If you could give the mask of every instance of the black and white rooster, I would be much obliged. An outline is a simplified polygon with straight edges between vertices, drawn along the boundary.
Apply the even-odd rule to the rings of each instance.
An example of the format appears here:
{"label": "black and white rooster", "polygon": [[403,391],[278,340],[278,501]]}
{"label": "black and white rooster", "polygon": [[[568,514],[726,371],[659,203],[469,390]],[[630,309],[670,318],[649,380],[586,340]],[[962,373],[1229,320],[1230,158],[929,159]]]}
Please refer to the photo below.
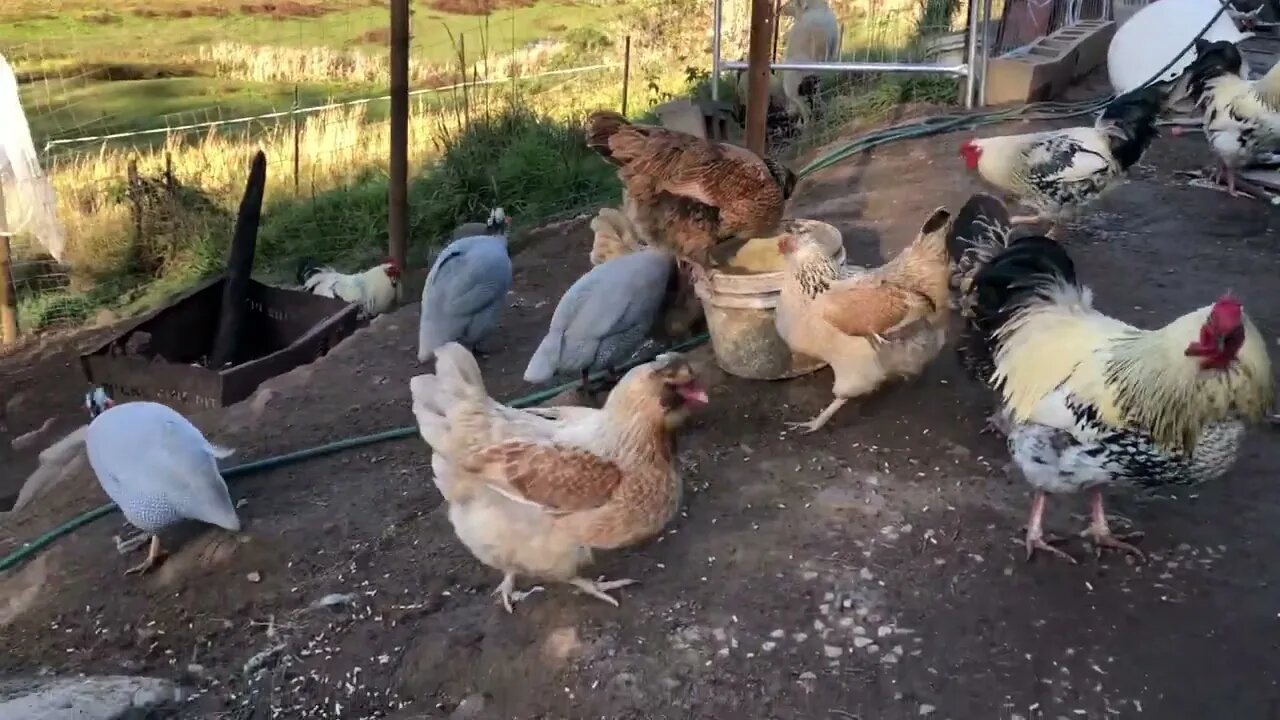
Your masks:
{"label": "black and white rooster", "polygon": [[1046,541],[1041,522],[1046,493],[1092,492],[1091,522],[1083,534],[1097,545],[1142,554],[1111,531],[1103,508],[1102,489],[1109,487],[1150,487],[1201,482],[1222,476],[1235,461],[1247,422],[1260,420],[1273,402],[1273,382],[1265,341],[1236,299],[1228,295],[1153,330],[1140,329],[1095,310],[1091,290],[1079,282],[1071,258],[1058,242],[1038,235],[1009,242],[1009,212],[997,198],[978,194],[961,210],[949,241],[949,252],[959,272],[960,304],[965,325],[957,345],[963,366],[1000,395],[1001,405],[990,424],[1005,432],[1012,457],[1036,492],[1024,540],[1029,558],[1037,548],[1072,559]]}
{"label": "black and white rooster", "polygon": [[1156,122],[1171,89],[1171,84],[1157,84],[1133,91],[1115,99],[1103,110],[1094,127],[1076,127],[1023,134],[970,139],[961,146],[960,153],[969,169],[974,170],[988,183],[1015,196],[1024,204],[1034,209],[1034,214],[1012,217],[1013,224],[1052,222],[1051,236],[1060,223],[1123,181],[1125,173],[1138,162],[1157,134]]}

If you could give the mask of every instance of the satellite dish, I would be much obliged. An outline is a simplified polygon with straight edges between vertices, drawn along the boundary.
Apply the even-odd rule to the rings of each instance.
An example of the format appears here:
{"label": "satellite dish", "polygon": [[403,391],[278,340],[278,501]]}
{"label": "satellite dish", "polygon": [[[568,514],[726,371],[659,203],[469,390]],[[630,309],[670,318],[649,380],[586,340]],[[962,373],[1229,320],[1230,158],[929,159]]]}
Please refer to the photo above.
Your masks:
{"label": "satellite dish", "polygon": [[[1145,84],[1178,53],[1189,45],[1199,32],[1220,9],[1219,0],[1157,0],[1138,11],[1118,28],[1108,49],[1108,73],[1114,93],[1121,94],[1137,89]],[[1204,35],[1204,39],[1212,42],[1224,40],[1237,43],[1254,35],[1238,29],[1227,13],[1223,12]],[[1189,48],[1158,80],[1164,81],[1175,80],[1195,58],[1194,49]]]}

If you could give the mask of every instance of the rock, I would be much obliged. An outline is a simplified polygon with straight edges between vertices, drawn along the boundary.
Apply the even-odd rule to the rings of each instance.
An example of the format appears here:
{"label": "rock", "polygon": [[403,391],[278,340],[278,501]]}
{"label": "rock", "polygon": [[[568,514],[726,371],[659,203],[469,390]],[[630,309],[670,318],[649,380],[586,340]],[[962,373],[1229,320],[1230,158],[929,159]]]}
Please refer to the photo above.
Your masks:
{"label": "rock", "polygon": [[71,717],[80,720],[113,720],[133,711],[154,709],[164,705],[182,702],[184,693],[178,685],[158,678],[122,676],[97,676],[81,678],[60,678],[11,681],[0,685],[0,720],[64,720]]}
{"label": "rock", "polygon": [[482,717],[486,703],[484,696],[478,693],[473,693],[462,700],[450,715],[451,720],[472,720]]}

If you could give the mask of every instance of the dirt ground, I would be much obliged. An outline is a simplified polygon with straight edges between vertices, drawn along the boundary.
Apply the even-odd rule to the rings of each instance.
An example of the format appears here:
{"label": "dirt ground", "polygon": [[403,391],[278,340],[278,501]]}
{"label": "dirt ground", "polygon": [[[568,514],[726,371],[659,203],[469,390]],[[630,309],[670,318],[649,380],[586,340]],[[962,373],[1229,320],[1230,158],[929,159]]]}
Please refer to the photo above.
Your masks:
{"label": "dirt ground", "polygon": [[[238,539],[199,529],[173,533],[174,556],[152,577],[120,578],[128,563],[110,544],[119,516],[90,524],[0,580],[0,672],[5,676],[51,672],[142,673],[183,679],[199,690],[178,718],[675,718],[872,719],[1280,717],[1274,662],[1280,604],[1280,492],[1271,485],[1280,467],[1280,446],[1259,429],[1232,475],[1183,499],[1116,499],[1112,506],[1147,532],[1148,565],[1109,555],[1098,560],[1072,542],[1080,567],[1043,558],[1025,564],[1016,538],[1030,496],[1009,469],[1002,441],[979,433],[990,403],[946,351],[920,379],[850,405],[816,436],[788,436],[781,421],[809,418],[830,400],[830,371],[788,382],[750,383],[707,369],[713,405],[694,421],[680,443],[689,486],[683,513],[658,541],[601,559],[599,573],[639,579],[616,609],[558,586],[528,599],[509,617],[488,595],[500,577],[473,560],[454,538],[429,476],[429,451],[417,437],[296,464],[236,481],[247,531]],[[1171,174],[1207,160],[1199,140],[1162,139],[1133,177],[1068,234],[1069,247],[1105,311],[1139,324],[1160,324],[1233,289],[1271,341],[1280,323],[1275,213],[1262,203],[1186,186]],[[409,306],[361,331],[319,362],[270,382],[253,400],[197,420],[244,461],[412,423],[406,382],[415,372],[417,306]],[[939,204],[957,209],[977,186],[956,157],[961,135],[894,144],[803,181],[791,214],[827,220],[843,230],[852,263],[866,263],[910,240],[922,220]],[[521,372],[562,290],[587,267],[588,232],[579,224],[544,233],[520,255],[503,349],[482,363],[496,397],[522,395]],[[49,412],[70,428],[79,419],[79,383],[69,357],[53,354],[20,374],[0,363],[0,398],[23,388],[30,399],[22,417],[11,417],[4,442]],[[104,500],[88,475],[0,528],[1,552]],[[1064,531],[1082,525],[1083,497],[1051,502],[1049,524]],[[331,593],[348,596],[333,607],[311,607]],[[11,485],[18,464],[0,470]],[[1005,125],[980,134],[1022,131]]]}

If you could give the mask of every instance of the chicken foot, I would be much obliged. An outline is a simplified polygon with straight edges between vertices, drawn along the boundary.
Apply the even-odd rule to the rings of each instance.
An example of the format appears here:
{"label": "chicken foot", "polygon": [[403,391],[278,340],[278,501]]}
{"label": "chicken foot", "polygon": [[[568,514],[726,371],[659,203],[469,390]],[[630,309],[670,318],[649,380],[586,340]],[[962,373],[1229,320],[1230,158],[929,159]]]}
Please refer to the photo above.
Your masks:
{"label": "chicken foot", "polygon": [[500,595],[500,599],[505,609],[509,614],[513,613],[513,605],[532,595],[545,590],[544,586],[534,586],[526,591],[515,591],[515,573],[511,572],[505,574],[503,580],[490,595]]}
{"label": "chicken foot", "polygon": [[578,577],[567,582],[586,594],[609,603],[615,607],[619,607],[619,601],[606,592],[635,584],[639,581],[632,579],[623,579],[611,581],[593,581]]}
{"label": "chicken foot", "polygon": [[1036,550],[1046,551],[1053,555],[1064,559],[1074,564],[1078,564],[1077,560],[1069,554],[1049,543],[1062,541],[1062,539],[1045,535],[1043,531],[1042,517],[1047,495],[1042,491],[1038,491],[1034,497],[1029,519],[1026,528],[1025,544],[1027,561],[1031,560]]}
{"label": "chicken foot", "polygon": [[[135,551],[148,541],[152,535],[145,532],[140,532],[124,539],[119,535],[112,536],[118,553],[124,555]],[[126,525],[122,529],[132,527]]]}
{"label": "chicken foot", "polygon": [[1088,527],[1080,533],[1081,537],[1087,537],[1095,547],[1099,555],[1104,548],[1111,548],[1132,554],[1145,561],[1145,555],[1140,549],[1124,541],[1131,538],[1139,538],[1144,534],[1140,532],[1117,534],[1111,532],[1104,508],[1101,488],[1096,488],[1092,490],[1091,505],[1091,521]]}
{"label": "chicken foot", "polygon": [[839,409],[848,402],[848,398],[841,397],[837,396],[821,413],[809,421],[803,422],[786,422],[786,427],[798,429],[802,433],[806,434],[814,432],[824,426]]}
{"label": "chicken foot", "polygon": [[161,548],[159,535],[153,534],[150,537],[150,544],[146,558],[139,564],[125,571],[124,575],[145,574],[153,570],[168,554]]}

